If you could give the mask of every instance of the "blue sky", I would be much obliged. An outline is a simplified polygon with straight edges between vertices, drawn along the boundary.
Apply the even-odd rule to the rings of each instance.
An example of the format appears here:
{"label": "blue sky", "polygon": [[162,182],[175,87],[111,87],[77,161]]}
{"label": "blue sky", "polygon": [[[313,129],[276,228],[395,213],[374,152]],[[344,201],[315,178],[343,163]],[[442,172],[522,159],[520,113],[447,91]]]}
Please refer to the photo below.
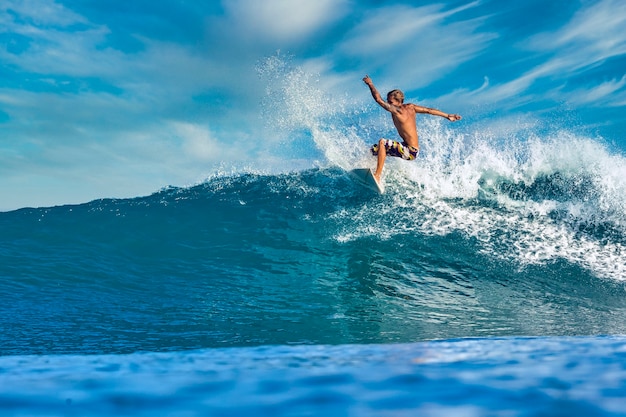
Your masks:
{"label": "blue sky", "polygon": [[[187,0],[0,0],[0,210],[85,202],[96,198],[144,196],[168,185],[191,185],[220,170],[289,168],[285,155],[276,151],[279,135],[261,121],[267,110],[268,81],[259,75],[259,63],[272,56],[285,56],[290,66],[315,75],[315,89],[334,97],[348,97],[352,106],[371,106],[371,97],[360,79],[368,73],[383,93],[397,87],[424,105],[464,115],[464,129],[483,128],[487,122],[508,125],[530,120],[562,125],[613,145],[618,153],[625,147],[626,67],[626,2],[621,0],[508,2],[497,0],[460,1],[246,0],[198,1]],[[300,144],[315,154],[314,144]]]}

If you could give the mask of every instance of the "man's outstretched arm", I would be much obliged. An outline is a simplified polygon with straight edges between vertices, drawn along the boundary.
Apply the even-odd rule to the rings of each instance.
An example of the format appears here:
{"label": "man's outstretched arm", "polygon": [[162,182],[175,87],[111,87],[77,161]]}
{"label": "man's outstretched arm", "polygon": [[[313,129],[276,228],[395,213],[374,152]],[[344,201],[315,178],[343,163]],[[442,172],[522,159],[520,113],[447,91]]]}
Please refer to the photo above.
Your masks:
{"label": "man's outstretched arm", "polygon": [[425,107],[423,106],[413,105],[414,111],[417,113],[421,113],[433,115],[442,117],[447,119],[453,121],[461,120],[461,116],[457,114],[448,114],[436,109],[432,108]]}
{"label": "man's outstretched arm", "polygon": [[391,111],[391,105],[382,99],[381,95],[380,94],[374,85],[371,79],[367,74],[363,79],[364,83],[368,86],[372,95],[372,96],[377,103],[387,111]]}

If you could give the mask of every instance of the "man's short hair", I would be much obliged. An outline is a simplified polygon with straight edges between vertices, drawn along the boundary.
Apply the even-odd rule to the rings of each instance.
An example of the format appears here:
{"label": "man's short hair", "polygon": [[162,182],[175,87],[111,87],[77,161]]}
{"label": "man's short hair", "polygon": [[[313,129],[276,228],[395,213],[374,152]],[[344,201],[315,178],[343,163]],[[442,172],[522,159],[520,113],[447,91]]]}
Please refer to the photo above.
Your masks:
{"label": "man's short hair", "polygon": [[395,98],[402,103],[403,103],[405,97],[402,91],[397,89],[395,89],[388,92],[387,97],[389,99],[391,97]]}

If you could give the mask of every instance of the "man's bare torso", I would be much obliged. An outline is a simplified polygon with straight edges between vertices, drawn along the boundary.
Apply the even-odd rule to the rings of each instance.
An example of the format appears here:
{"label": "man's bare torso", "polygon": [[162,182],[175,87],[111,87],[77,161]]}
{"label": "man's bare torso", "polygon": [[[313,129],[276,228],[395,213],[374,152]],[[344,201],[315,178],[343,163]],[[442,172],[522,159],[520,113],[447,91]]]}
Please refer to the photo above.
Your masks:
{"label": "man's bare torso", "polygon": [[392,120],[401,138],[411,147],[419,148],[418,135],[416,124],[416,112],[413,104],[403,104],[400,106],[390,106],[391,108]]}

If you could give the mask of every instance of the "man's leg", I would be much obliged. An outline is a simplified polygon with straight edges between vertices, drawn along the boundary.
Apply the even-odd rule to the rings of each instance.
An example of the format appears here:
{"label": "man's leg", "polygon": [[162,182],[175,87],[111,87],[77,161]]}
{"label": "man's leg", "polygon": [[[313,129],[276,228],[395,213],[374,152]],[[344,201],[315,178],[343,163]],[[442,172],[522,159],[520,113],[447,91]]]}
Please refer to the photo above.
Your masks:
{"label": "man's leg", "polygon": [[387,152],[386,151],[385,143],[386,139],[380,139],[379,142],[378,152],[377,159],[377,167],[374,176],[379,183],[381,179],[381,176],[385,161]]}

